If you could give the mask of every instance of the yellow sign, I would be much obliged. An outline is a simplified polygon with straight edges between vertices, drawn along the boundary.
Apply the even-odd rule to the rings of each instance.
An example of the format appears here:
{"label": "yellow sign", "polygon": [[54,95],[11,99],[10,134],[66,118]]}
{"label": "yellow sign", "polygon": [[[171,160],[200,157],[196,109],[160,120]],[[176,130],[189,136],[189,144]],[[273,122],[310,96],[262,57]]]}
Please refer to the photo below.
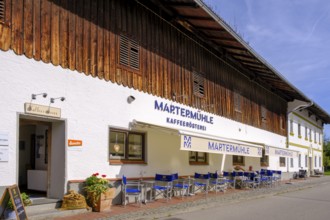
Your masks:
{"label": "yellow sign", "polygon": [[60,118],[61,116],[61,109],[48,106],[34,104],[32,103],[25,103],[24,108],[25,106],[25,113],[27,114],[31,114],[45,116],[49,117]]}

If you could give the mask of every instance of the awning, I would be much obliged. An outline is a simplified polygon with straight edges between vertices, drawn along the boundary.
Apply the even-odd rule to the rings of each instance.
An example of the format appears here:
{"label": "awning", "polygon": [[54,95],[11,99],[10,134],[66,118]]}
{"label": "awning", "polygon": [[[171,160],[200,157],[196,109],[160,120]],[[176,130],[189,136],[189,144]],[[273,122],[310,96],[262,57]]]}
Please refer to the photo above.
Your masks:
{"label": "awning", "polygon": [[211,153],[230,155],[234,155],[254,157],[262,157],[262,152],[263,146],[256,145],[240,141],[233,140],[220,137],[195,134],[182,131],[178,130],[181,135],[181,143],[180,150],[193,151]]}
{"label": "awning", "polygon": [[271,156],[286,157],[294,158],[298,157],[298,151],[292,150],[285,148],[287,149],[273,147],[269,146],[265,146],[265,155]]}

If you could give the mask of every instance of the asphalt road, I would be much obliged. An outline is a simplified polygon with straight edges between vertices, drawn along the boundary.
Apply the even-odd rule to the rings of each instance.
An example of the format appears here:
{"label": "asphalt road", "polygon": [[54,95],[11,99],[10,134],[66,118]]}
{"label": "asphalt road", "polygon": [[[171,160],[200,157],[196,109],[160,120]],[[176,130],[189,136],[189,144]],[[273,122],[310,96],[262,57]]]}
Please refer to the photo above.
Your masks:
{"label": "asphalt road", "polygon": [[324,183],[315,187],[293,192],[280,194],[273,196],[225,205],[220,206],[177,215],[173,215],[166,218],[161,218],[161,220],[219,220],[217,219],[226,220],[297,220],[330,220],[330,182]]}

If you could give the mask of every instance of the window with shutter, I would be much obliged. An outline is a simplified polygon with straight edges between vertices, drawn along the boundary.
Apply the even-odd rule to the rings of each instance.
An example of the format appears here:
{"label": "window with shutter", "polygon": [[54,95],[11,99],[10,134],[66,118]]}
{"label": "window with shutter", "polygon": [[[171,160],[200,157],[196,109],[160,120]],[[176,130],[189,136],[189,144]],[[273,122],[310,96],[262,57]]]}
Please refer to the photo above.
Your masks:
{"label": "window with shutter", "polygon": [[204,92],[204,76],[202,74],[195,72],[193,72],[193,91],[194,95],[196,95],[200,97],[204,97],[205,93]]}
{"label": "window with shutter", "polygon": [[4,22],[5,18],[5,0],[0,0],[0,22]]}
{"label": "window with shutter", "polygon": [[128,67],[138,70],[140,69],[140,65],[139,48],[139,44],[135,41],[123,35],[120,36],[119,55],[119,63]]}

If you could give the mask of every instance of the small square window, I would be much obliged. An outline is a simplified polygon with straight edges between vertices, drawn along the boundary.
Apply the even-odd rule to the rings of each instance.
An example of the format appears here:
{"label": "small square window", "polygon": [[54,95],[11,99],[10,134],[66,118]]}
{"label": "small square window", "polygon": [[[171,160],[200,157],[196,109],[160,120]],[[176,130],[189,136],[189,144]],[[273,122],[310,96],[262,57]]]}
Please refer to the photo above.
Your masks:
{"label": "small square window", "polygon": [[199,165],[197,164],[203,165],[207,165],[208,163],[208,154],[204,152],[198,152],[190,151],[189,154],[189,163],[192,165]]}
{"label": "small square window", "polygon": [[267,167],[269,166],[269,159],[268,155],[265,154],[265,149],[263,149],[262,152],[262,157],[260,159],[260,166]]}
{"label": "small square window", "polygon": [[245,160],[244,156],[233,155],[233,165],[240,165],[244,166],[245,164]]}

